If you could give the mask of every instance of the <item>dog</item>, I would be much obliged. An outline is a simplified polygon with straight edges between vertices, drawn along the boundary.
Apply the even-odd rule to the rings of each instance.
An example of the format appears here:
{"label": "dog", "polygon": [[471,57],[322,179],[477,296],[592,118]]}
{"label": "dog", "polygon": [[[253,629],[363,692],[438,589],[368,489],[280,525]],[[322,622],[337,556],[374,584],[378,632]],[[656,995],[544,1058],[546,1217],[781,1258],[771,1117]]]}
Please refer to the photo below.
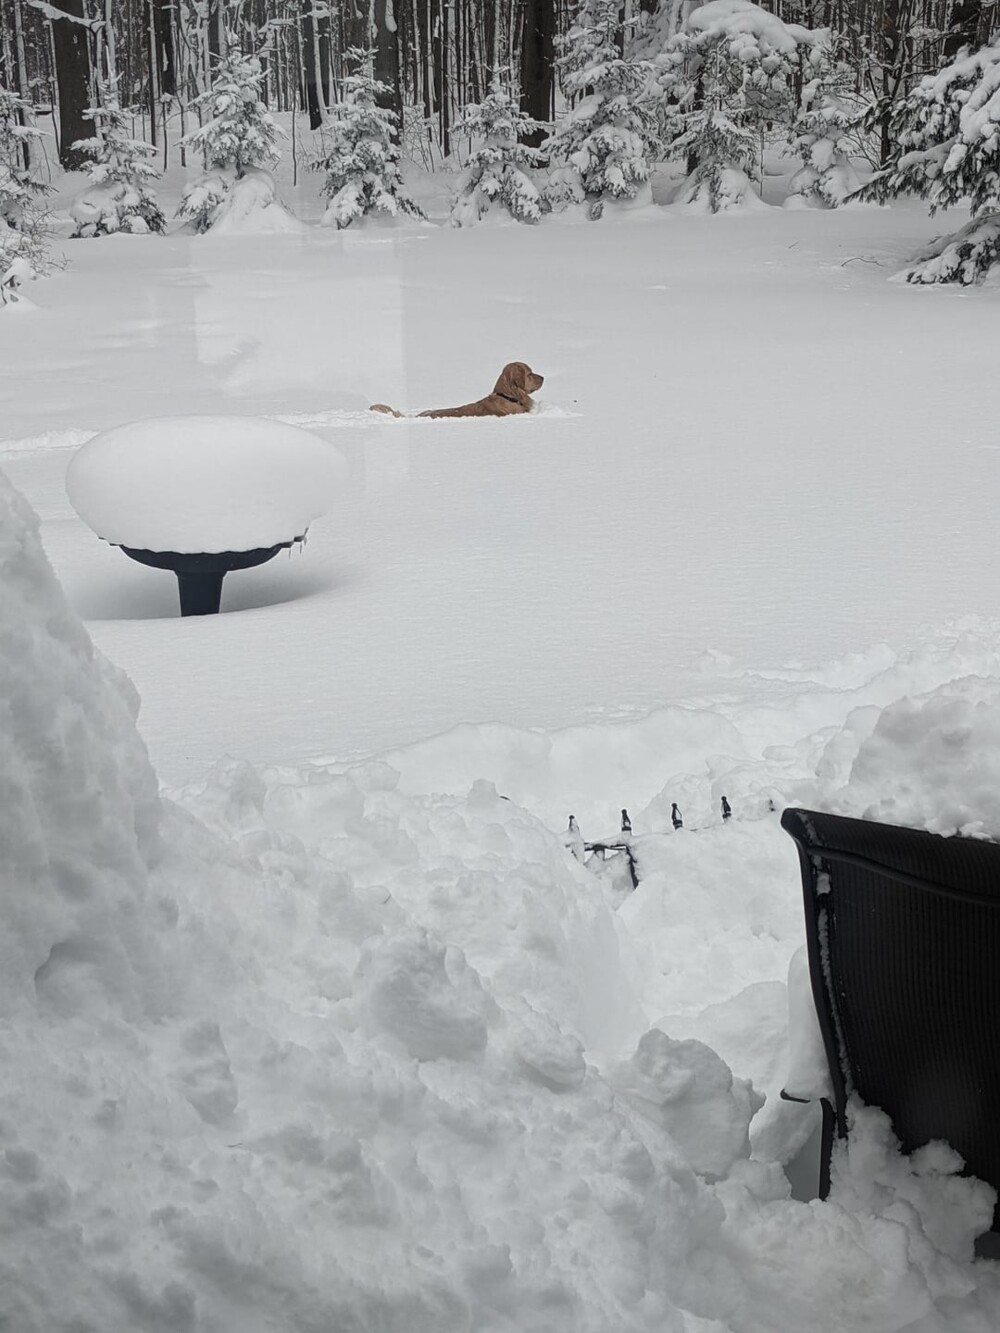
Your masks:
{"label": "dog", "polygon": [[[474,402],[453,408],[429,409],[419,413],[419,417],[484,417],[503,416],[530,412],[534,405],[530,394],[540,389],[544,382],[544,377],[536,373],[524,362],[513,362],[505,365],[491,394]],[[385,404],[377,403],[370,406],[370,410],[402,418],[404,414]]]}

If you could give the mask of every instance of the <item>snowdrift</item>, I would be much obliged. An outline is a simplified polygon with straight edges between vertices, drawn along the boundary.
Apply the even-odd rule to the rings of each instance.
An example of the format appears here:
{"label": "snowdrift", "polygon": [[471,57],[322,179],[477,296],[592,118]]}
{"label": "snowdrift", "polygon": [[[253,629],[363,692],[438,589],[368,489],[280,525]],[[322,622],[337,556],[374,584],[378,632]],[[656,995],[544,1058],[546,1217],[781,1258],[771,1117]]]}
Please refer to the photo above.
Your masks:
{"label": "snowdrift", "polygon": [[[944,1151],[904,1163],[878,1113],[866,1113],[830,1204],[795,1204],[778,1165],[750,1158],[749,1123],[762,1098],[706,1045],[648,1025],[632,983],[638,970],[627,932],[593,876],[538,819],[482,781],[461,796],[405,794],[393,766],[376,761],[352,770],[269,768],[224,761],[178,805],[161,797],[135,723],[136,693],[95,651],[50,571],[28,505],[3,481],[0,503],[0,735],[5,800],[0,805],[0,937],[4,947],[0,1017],[7,1080],[0,1098],[4,1314],[19,1333],[58,1329],[317,1330],[684,1330],[980,1329],[999,1292],[995,1265],[969,1263],[984,1194]],[[629,905],[648,914],[658,899],[653,878]],[[774,825],[761,819],[743,834],[764,847]],[[682,938],[663,942],[683,967]]]}

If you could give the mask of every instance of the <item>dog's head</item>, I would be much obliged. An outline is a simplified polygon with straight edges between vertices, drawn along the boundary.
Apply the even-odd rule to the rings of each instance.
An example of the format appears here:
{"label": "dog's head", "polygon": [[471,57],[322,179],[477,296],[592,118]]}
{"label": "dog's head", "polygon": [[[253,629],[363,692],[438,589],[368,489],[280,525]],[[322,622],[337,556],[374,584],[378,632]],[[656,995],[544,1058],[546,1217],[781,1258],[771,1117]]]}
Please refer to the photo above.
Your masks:
{"label": "dog's head", "polygon": [[503,369],[493,392],[509,397],[516,397],[520,394],[529,394],[541,388],[544,382],[544,377],[534,372],[525,362],[513,362],[506,365]]}

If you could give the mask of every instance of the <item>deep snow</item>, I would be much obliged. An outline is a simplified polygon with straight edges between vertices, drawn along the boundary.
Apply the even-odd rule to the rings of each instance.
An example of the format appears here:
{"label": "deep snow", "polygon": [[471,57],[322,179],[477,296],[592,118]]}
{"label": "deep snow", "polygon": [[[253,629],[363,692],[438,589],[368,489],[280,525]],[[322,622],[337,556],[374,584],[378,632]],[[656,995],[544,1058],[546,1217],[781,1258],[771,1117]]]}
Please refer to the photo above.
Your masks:
{"label": "deep snow", "polygon": [[[659,209],[599,225],[213,238],[120,238],[72,243],[73,267],[30,290],[35,308],[1,316],[4,469],[38,511],[55,585],[22,502],[0,490],[0,632],[4,952],[1,1267],[17,1332],[151,1330],[650,1330],[745,1333],[992,1329],[1000,1293],[997,1264],[970,1262],[972,1238],[992,1204],[941,1150],[903,1163],[877,1114],[865,1112],[829,1204],[792,1202],[780,1165],[809,1131],[808,1115],[775,1100],[789,1067],[786,974],[802,938],[796,856],[768,804],[800,803],[1000,834],[991,805],[1000,657],[991,569],[995,290],[920,292],[883,279],[939,226],[913,208],[702,219]],[[68,458],[93,432],[136,417],[206,412],[271,417],[323,434],[348,457],[350,479],[303,553],[227,580],[227,616],[180,622],[172,578],[133,565],[80,524],[62,489]],[[477,395],[513,354],[547,375],[538,414],[504,422],[390,422],[363,411],[376,398],[410,409]],[[614,866],[583,868],[562,845],[570,811],[588,838],[615,832],[622,805],[631,811],[641,886],[628,895]],[[143,696],[137,739],[132,688],[92,650],[75,614]]]}
{"label": "deep snow", "polygon": [[[691,219],[667,211],[616,225],[329,234],[317,227],[303,238],[117,238],[72,244],[73,267],[31,291],[49,309],[8,320],[2,408],[7,449],[76,443],[80,434],[139,417],[203,411],[277,415],[338,442],[353,470],[341,503],[311,529],[308,553],[227,580],[225,605],[252,610],[226,629],[245,664],[239,729],[227,730],[225,673],[208,669],[219,626],[163,624],[177,609],[172,579],[127,563],[74,522],[62,488],[67,453],[9,460],[9,474],[41,509],[54,565],[103,649],[130,673],[144,697],[149,741],[163,781],[184,781],[230,750],[261,761],[362,755],[482,719],[542,728],[641,715],[669,700],[727,695],[743,687],[706,649],[761,668],[824,662],[886,639],[905,653],[933,626],[964,612],[996,613],[992,560],[998,405],[993,363],[995,291],[913,293],[884,279],[939,225],[914,208]],[[514,421],[392,421],[363,412],[375,400],[409,410],[478,396],[513,355],[547,375],[538,416]],[[151,688],[171,643],[206,662],[196,687],[181,697]],[[182,726],[176,707],[218,720],[220,731]]]}

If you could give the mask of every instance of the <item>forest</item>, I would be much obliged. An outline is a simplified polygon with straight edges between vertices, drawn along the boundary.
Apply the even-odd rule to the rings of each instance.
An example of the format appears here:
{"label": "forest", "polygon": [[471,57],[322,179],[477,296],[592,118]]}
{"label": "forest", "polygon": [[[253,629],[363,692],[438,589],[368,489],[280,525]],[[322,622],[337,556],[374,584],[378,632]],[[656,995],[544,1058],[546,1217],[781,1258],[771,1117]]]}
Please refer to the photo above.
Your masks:
{"label": "forest", "polygon": [[[0,83],[30,105],[39,119],[52,118],[60,162],[68,168],[80,163],[74,145],[93,132],[82,112],[102,102],[113,79],[118,101],[142,118],[142,134],[168,163],[174,142],[188,132],[191,103],[211,86],[214,66],[233,49],[258,55],[265,72],[260,95],[271,110],[300,113],[310,129],[318,129],[341,96],[351,50],[369,51],[375,79],[386,88],[385,101],[401,120],[404,149],[432,166],[451,155],[454,128],[468,106],[481,103],[495,70],[508,71],[524,114],[540,122],[552,122],[557,106],[557,51],[572,25],[575,7],[570,0],[265,0],[0,0]],[[891,109],[926,75],[965,46],[975,49],[989,41],[998,23],[996,0],[765,0],[764,7],[785,23],[830,30],[857,94],[881,109],[881,124],[888,127]],[[622,50],[676,34],[693,6],[690,0],[623,0],[618,41]],[[883,161],[891,151],[887,129],[879,148]]]}
{"label": "forest", "polygon": [[596,221],[617,205],[650,202],[654,164],[673,161],[685,176],[671,201],[713,213],[750,204],[762,188],[767,152],[800,156],[788,197],[797,206],[834,208],[848,201],[885,203],[904,193],[928,199],[931,211],[972,202],[972,220],[906,271],[912,282],[977,282],[1000,260],[1000,45],[995,38],[996,3],[974,0],[778,0],[773,9],[744,0],[637,0],[484,0],[344,0],[340,5],[298,0],[1,0],[0,98],[0,294],[16,280],[11,258],[37,272],[44,263],[45,183],[37,157],[53,139],[60,166],[89,173],[90,185],[71,207],[75,237],[166,229],[150,181],[173,160],[206,173],[186,186],[177,216],[199,233],[269,207],[272,225],[283,213],[268,170],[280,157],[277,115],[291,128],[292,159],[324,173],[325,224],[342,228],[371,215],[421,217],[405,185],[401,159],[455,174],[450,224],[465,227],[499,211],[524,224],[570,209]]}

